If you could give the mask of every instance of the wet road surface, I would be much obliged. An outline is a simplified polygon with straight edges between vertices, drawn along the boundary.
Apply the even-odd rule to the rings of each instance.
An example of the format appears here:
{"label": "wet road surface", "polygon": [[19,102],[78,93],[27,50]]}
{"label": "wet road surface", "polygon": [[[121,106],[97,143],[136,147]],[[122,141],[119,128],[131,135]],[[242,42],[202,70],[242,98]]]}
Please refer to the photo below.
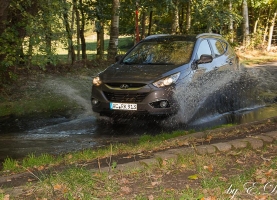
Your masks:
{"label": "wet road surface", "polygon": [[[43,153],[48,153],[56,155],[61,153],[65,153],[90,148],[94,148],[109,144],[113,142],[134,142],[140,136],[144,134],[158,134],[162,132],[171,132],[180,129],[186,130],[193,129],[195,130],[208,128],[219,125],[226,124],[241,124],[264,119],[275,116],[277,115],[277,104],[273,104],[272,106],[256,108],[250,108],[235,112],[236,113],[228,113],[205,117],[197,120],[188,125],[170,124],[165,121],[161,122],[148,122],[140,120],[122,122],[121,124],[114,124],[110,121],[106,119],[101,119],[101,120],[94,116],[84,116],[78,119],[70,120],[56,118],[56,124],[30,130],[10,133],[11,132],[1,133],[0,148],[0,161],[3,162],[5,158],[9,157],[15,159],[19,159],[31,154],[39,155]],[[55,122],[52,119],[51,123]]]}

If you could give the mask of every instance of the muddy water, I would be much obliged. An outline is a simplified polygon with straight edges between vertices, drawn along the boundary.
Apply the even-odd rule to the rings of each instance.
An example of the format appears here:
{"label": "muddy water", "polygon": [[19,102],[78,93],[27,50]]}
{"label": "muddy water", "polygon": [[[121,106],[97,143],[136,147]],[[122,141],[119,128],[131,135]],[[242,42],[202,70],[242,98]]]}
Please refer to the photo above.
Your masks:
{"label": "muddy water", "polygon": [[[17,159],[21,158],[32,153],[38,155],[44,153],[57,154],[80,150],[88,148],[96,148],[114,142],[135,142],[138,137],[144,134],[158,134],[162,132],[169,132],[180,129],[194,129],[198,130],[224,124],[240,124],[277,116],[277,104],[275,103],[266,105],[253,90],[264,86],[265,82],[263,81],[257,83],[257,79],[253,78],[253,74],[259,78],[261,74],[254,74],[257,72],[250,71],[252,82],[247,81],[243,83],[240,79],[237,86],[231,85],[226,91],[232,91],[231,88],[235,88],[235,91],[240,87],[242,92],[232,92],[223,94],[224,99],[229,98],[230,95],[237,95],[238,103],[231,105],[235,109],[230,111],[229,107],[225,101],[217,100],[222,94],[222,88],[216,88],[212,94],[197,94],[197,101],[191,101],[199,106],[194,106],[195,110],[190,110],[190,118],[185,114],[184,110],[180,110],[177,116],[163,121],[152,121],[134,120],[124,121],[119,124],[114,124],[108,119],[100,118],[92,113],[89,100],[91,79],[87,77],[82,77],[78,80],[74,79],[67,80],[55,79],[52,78],[46,81],[45,86],[50,88],[57,93],[62,93],[77,102],[84,108],[84,112],[80,115],[73,119],[61,117],[56,117],[52,119],[45,119],[37,120],[31,119],[26,121],[24,128],[17,128],[21,124],[15,120],[14,126],[10,126],[0,133],[0,162],[9,157]],[[183,105],[188,108],[193,107],[190,105]],[[182,95],[188,95],[186,90]],[[226,85],[224,82],[218,85]],[[242,93],[247,95],[243,97]],[[215,84],[211,84],[210,87]],[[191,96],[185,98],[191,98]]]}
{"label": "muddy water", "polygon": [[[18,159],[32,153],[39,155],[43,153],[57,154],[80,150],[88,148],[93,148],[102,146],[114,142],[133,142],[140,136],[144,134],[157,134],[163,132],[168,132],[180,129],[202,129],[224,124],[240,124],[272,117],[277,115],[277,104],[268,107],[250,108],[231,113],[219,114],[206,117],[196,120],[187,126],[175,126],[162,125],[162,123],[153,123],[141,121],[127,121],[115,126],[111,121],[104,119],[100,120],[93,116],[84,117],[36,129],[27,131],[1,134],[0,147],[0,161],[3,161],[7,157],[15,158]],[[63,119],[56,119],[59,123]]]}

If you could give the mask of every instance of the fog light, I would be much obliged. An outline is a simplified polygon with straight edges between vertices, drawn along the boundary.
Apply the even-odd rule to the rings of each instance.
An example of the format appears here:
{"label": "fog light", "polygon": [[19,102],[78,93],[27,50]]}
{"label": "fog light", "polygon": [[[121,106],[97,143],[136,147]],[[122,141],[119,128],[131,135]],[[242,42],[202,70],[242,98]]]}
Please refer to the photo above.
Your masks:
{"label": "fog light", "polygon": [[161,101],[160,104],[161,109],[162,108],[166,108],[168,106],[168,102],[166,101]]}
{"label": "fog light", "polygon": [[98,104],[99,100],[97,99],[93,99],[91,100],[92,104],[93,105],[94,105]]}

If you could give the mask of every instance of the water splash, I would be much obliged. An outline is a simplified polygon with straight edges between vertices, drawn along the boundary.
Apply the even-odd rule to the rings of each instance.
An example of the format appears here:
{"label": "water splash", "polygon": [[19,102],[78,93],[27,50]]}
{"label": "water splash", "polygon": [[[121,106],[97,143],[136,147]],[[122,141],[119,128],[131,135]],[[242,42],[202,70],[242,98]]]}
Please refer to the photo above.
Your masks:
{"label": "water splash", "polygon": [[259,75],[259,71],[247,70],[244,67],[242,71],[215,72],[217,73],[211,72],[206,75],[191,82],[187,82],[183,85],[175,89],[174,97],[179,105],[179,112],[175,115],[166,121],[171,123],[182,123],[189,124],[196,120],[203,118],[209,118],[209,117],[224,113],[231,112],[244,108],[263,104],[257,93],[260,84]]}
{"label": "water splash", "polygon": [[93,113],[91,107],[90,98],[91,78],[89,77],[83,77],[79,78],[75,78],[77,79],[70,78],[60,79],[55,78],[49,79],[45,82],[45,86],[53,92],[60,94],[65,96],[71,100],[75,101],[78,105],[82,107],[84,111],[79,117],[91,116]]}

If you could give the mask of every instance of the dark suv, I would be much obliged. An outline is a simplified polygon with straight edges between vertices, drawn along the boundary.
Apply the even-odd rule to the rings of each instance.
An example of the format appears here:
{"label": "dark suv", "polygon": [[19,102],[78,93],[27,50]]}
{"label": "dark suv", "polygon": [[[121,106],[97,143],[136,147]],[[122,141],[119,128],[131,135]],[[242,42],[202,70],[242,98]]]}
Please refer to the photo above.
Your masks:
{"label": "dark suv", "polygon": [[91,97],[92,108],[94,112],[100,113],[101,116],[118,117],[129,117],[134,115],[147,116],[151,115],[160,116],[166,116],[174,114],[178,111],[179,105],[174,97],[174,93],[187,82],[199,81],[203,77],[208,74],[216,72],[235,70],[239,69],[239,61],[237,56],[229,44],[221,35],[208,33],[204,33],[196,36],[190,35],[180,36],[182,35],[166,35],[168,34],[152,35],[147,37],[138,43],[123,56],[118,56],[115,63],[102,72],[97,76],[93,78],[92,92]]}

